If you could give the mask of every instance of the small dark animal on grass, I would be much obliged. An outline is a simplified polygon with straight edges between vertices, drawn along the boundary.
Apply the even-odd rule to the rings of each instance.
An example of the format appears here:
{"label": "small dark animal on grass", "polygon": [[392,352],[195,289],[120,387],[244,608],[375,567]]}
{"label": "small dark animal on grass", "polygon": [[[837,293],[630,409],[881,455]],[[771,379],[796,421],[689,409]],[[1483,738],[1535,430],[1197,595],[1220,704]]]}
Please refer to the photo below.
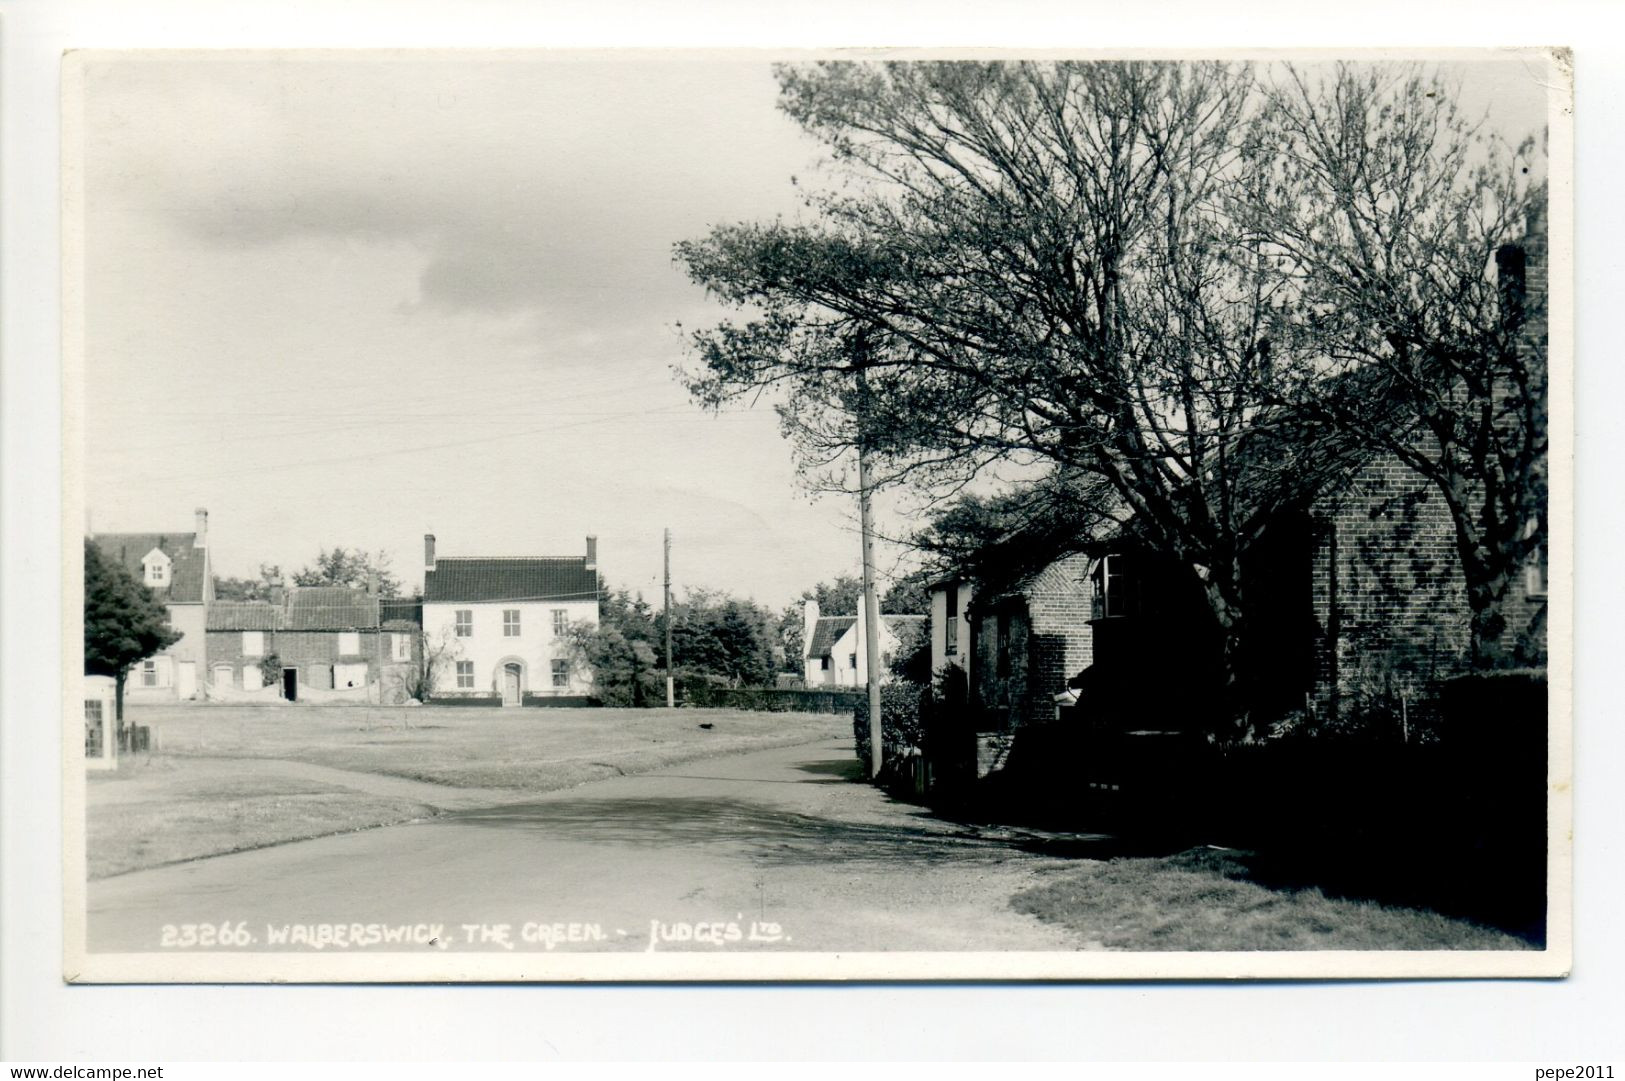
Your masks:
{"label": "small dark animal on grass", "polygon": [[709,730],[714,727],[713,723],[707,722],[699,724],[698,728]]}

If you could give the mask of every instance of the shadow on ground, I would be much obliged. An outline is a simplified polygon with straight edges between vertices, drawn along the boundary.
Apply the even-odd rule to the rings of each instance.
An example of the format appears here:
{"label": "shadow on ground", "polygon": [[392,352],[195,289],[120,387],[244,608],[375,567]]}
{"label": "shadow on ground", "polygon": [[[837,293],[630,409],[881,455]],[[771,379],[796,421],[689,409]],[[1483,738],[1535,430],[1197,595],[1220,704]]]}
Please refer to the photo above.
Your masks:
{"label": "shadow on ground", "polygon": [[836,820],[798,813],[755,801],[724,798],[659,797],[654,798],[557,800],[448,813],[435,821],[513,829],[544,830],[552,837],[580,842],[665,847],[673,845],[729,844],[751,847],[757,857],[773,863],[893,863],[901,860],[922,865],[950,862],[1001,861],[1013,855],[1011,840],[940,822],[921,811],[909,811],[910,822],[893,824]]}

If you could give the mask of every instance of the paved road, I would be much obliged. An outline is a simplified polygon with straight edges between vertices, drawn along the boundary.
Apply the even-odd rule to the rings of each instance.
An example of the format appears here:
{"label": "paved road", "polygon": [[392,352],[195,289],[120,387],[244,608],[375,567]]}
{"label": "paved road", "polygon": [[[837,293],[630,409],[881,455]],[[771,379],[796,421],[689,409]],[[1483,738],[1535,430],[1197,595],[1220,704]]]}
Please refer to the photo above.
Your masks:
{"label": "paved road", "polygon": [[[166,926],[242,921],[256,949],[309,949],[302,936],[345,935],[343,947],[399,950],[423,947],[377,941],[387,931],[440,938],[436,945],[461,950],[647,950],[712,950],[876,951],[893,950],[1063,950],[1088,948],[1080,938],[1009,909],[1011,895],[1067,864],[948,823],[859,783],[849,742],[834,741],[690,763],[539,796],[534,801],[455,811],[426,821],[301,842],[122,875],[89,884],[89,950],[139,952],[161,949]],[[286,928],[287,943],[269,941]]]}

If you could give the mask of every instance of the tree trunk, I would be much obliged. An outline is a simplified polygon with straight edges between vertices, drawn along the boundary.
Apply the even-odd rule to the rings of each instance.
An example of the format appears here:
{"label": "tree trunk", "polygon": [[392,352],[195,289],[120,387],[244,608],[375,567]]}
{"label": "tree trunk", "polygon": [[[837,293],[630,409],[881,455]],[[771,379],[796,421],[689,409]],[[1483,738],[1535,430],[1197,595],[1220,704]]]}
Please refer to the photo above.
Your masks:
{"label": "tree trunk", "polygon": [[1215,571],[1204,584],[1208,606],[1215,619],[1220,637],[1217,661],[1217,689],[1219,694],[1218,731],[1220,738],[1251,738],[1251,705],[1248,687],[1245,624],[1239,587],[1233,583],[1227,586]]}
{"label": "tree trunk", "polygon": [[124,693],[126,678],[126,672],[121,672],[115,676],[115,724],[121,728],[123,720]]}

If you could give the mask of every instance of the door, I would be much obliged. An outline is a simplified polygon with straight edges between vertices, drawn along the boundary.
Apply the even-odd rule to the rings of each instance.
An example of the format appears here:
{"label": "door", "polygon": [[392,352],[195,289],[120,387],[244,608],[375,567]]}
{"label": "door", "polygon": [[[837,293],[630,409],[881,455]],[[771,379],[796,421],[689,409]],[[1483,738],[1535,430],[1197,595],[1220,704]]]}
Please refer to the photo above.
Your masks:
{"label": "door", "polygon": [[503,706],[519,706],[521,702],[521,673],[518,665],[510,663],[504,666],[503,679]]}
{"label": "door", "polygon": [[197,692],[196,669],[196,663],[192,661],[181,661],[176,663],[176,681],[177,695],[180,699],[188,700],[196,697]]}
{"label": "door", "polygon": [[297,701],[298,673],[297,668],[284,668],[282,672],[283,697],[290,702]]}

